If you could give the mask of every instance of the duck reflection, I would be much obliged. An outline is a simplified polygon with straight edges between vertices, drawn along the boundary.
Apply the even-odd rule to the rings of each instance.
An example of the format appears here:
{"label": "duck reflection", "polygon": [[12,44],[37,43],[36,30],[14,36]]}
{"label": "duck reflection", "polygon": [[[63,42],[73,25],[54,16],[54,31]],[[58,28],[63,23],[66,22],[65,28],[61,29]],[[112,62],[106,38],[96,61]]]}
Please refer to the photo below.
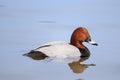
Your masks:
{"label": "duck reflection", "polygon": [[[79,59],[77,58],[63,59],[62,58],[62,63],[63,61],[66,62],[67,60],[68,65],[73,72],[77,74],[79,73],[83,73],[85,69],[89,67],[90,66],[97,66],[94,64],[83,64],[80,62],[82,62],[86,60],[90,58],[88,57],[79,57]],[[48,57],[44,55],[42,55],[38,52],[34,52],[36,53],[31,53],[23,54],[23,56],[26,56],[32,58],[34,60],[46,60]],[[57,61],[58,61],[58,60],[57,59]]]}
{"label": "duck reflection", "polygon": [[68,63],[69,66],[74,73],[83,73],[85,69],[89,67],[90,66],[97,66],[94,64],[82,64],[80,63],[88,59],[90,57],[82,57],[77,61],[75,61],[71,63]]}

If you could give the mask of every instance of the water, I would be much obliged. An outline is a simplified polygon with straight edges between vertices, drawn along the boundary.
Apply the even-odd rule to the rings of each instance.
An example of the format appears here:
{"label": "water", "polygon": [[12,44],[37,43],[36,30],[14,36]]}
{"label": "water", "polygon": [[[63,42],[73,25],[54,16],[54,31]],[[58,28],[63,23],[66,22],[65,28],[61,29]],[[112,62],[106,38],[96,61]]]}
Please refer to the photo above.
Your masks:
{"label": "water", "polygon": [[[43,0],[30,0],[32,1],[27,0],[13,1],[1,0],[0,3],[0,80],[56,80],[119,80],[120,76],[120,57],[119,59],[120,53],[119,49],[120,47],[120,36],[119,38],[120,30],[120,15],[119,17],[120,11],[120,1],[118,0],[112,1],[114,0],[101,0],[93,1],[95,0],[87,1],[78,0],[74,1],[68,1],[60,0],[62,1],[47,0],[41,1]],[[60,40],[69,41],[72,31],[79,26],[83,26],[87,28],[90,32],[92,38],[97,42],[98,42],[99,46],[97,47],[92,46],[86,43],[84,43],[89,49],[91,51],[91,55],[88,59],[84,61],[79,63],[77,62],[69,63],[53,61],[47,60],[48,61],[40,60],[35,60],[28,57],[23,56],[23,54],[40,45],[44,43],[49,41]]]}

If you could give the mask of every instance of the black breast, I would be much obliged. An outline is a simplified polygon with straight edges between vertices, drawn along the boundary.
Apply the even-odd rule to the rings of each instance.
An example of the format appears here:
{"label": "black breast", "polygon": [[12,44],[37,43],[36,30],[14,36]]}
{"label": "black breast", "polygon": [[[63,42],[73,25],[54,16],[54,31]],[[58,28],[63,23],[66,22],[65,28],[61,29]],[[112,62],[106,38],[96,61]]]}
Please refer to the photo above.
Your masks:
{"label": "black breast", "polygon": [[83,57],[89,57],[90,55],[90,51],[86,48],[84,49],[79,49],[82,55],[80,56]]}

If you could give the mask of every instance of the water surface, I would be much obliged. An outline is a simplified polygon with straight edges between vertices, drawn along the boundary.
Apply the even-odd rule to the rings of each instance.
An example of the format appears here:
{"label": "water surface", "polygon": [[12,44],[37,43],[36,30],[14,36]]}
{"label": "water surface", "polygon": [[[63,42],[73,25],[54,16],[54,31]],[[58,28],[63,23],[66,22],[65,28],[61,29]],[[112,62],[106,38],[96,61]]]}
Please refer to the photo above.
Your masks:
{"label": "water surface", "polygon": [[[119,49],[120,47],[120,36],[119,38],[120,30],[120,15],[119,17],[120,11],[120,1],[118,0],[96,0],[98,1],[90,0],[85,1],[79,0],[73,1],[63,0],[59,1],[49,0],[34,0],[28,1],[30,0],[22,0],[18,1],[10,0],[11,1],[5,0],[1,0],[0,3],[0,80],[119,80],[120,78],[120,57],[119,59],[120,53]],[[52,61],[46,60],[48,61],[40,60],[35,60],[28,57],[23,56],[24,53],[28,52],[32,49],[37,47],[42,44],[49,41],[59,40],[63,40],[69,42],[69,40],[73,30],[79,26],[83,26],[87,28],[90,32],[92,38],[97,42],[98,42],[99,46],[97,47],[92,46],[86,43],[83,43],[90,49],[91,53],[91,56],[86,60],[82,62],[74,62],[68,63]]]}

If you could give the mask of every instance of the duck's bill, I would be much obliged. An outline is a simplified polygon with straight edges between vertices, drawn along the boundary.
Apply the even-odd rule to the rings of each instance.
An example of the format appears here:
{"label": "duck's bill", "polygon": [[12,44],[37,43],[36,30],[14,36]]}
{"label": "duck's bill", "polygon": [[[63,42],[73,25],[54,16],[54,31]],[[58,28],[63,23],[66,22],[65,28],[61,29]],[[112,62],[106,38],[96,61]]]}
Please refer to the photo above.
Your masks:
{"label": "duck's bill", "polygon": [[98,46],[98,43],[97,43],[92,40],[91,41],[87,42],[93,45]]}

